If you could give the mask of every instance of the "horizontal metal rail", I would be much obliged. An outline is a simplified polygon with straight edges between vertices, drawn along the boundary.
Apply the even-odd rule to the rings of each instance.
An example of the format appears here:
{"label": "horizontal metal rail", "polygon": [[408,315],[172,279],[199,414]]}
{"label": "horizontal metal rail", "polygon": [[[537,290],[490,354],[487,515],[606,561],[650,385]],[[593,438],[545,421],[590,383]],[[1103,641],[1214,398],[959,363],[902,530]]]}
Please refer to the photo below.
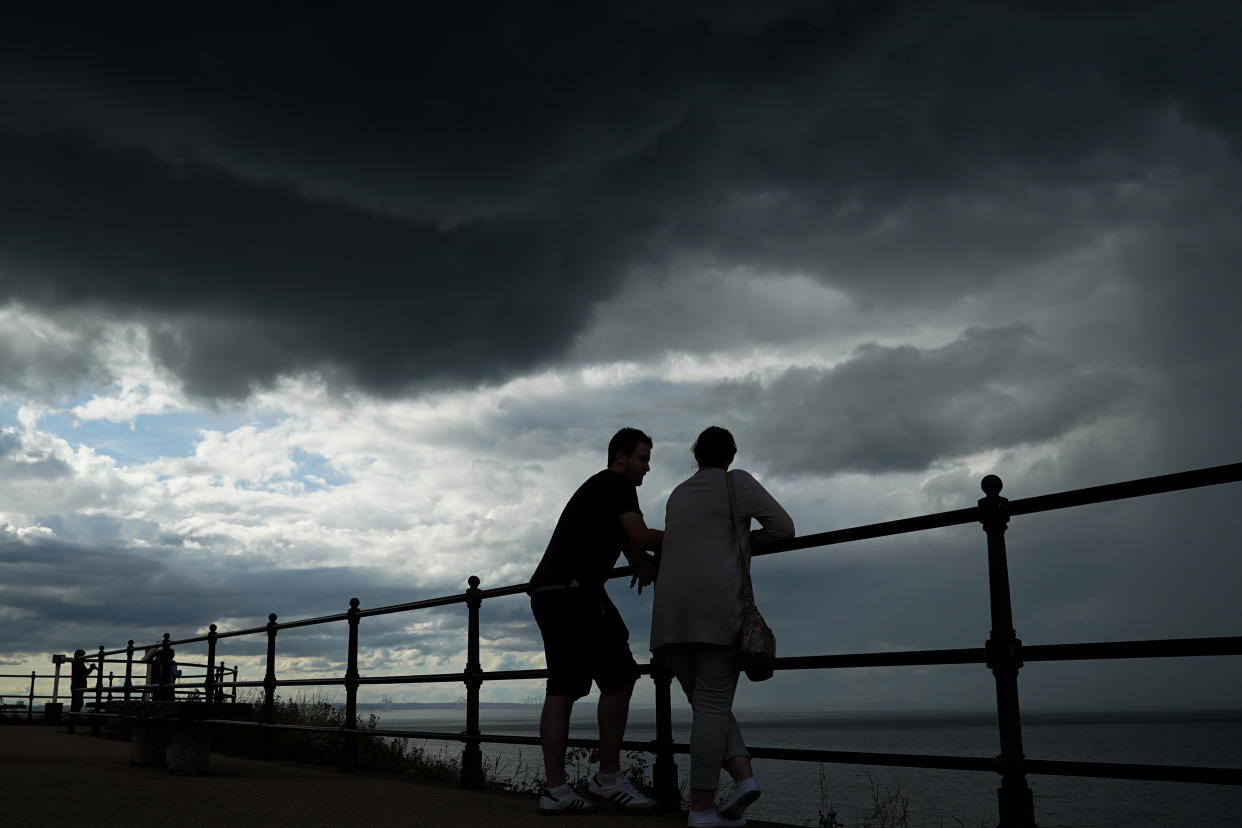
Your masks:
{"label": "horizontal metal rail", "polygon": [[1013,516],[1173,492],[1242,481],[1242,462],[1195,470],[1150,477],[1009,501],[1009,514]]}
{"label": "horizontal metal rail", "polygon": [[[1242,636],[1203,638],[1169,639],[1048,645],[1021,645],[1019,652],[1024,661],[1101,660],[1242,655]],[[982,647],[877,653],[781,657],[775,660],[775,670],[840,669],[871,667],[927,666],[987,663],[986,649]],[[419,683],[464,682],[466,673],[444,673],[359,677],[356,681],[361,685],[414,684]],[[483,681],[504,681],[547,678],[547,669],[485,671],[478,677]],[[347,683],[343,677],[327,677],[276,681],[275,686],[338,686]],[[263,680],[216,683],[221,687],[264,687]],[[639,674],[651,675],[652,665],[640,665]],[[133,685],[134,689],[155,688],[159,685]]]}
{"label": "horizontal metal rail", "polygon": [[1020,649],[1021,657],[1026,661],[1052,661],[1161,658],[1242,655],[1242,636],[1136,641],[1046,645],[1023,645]]}

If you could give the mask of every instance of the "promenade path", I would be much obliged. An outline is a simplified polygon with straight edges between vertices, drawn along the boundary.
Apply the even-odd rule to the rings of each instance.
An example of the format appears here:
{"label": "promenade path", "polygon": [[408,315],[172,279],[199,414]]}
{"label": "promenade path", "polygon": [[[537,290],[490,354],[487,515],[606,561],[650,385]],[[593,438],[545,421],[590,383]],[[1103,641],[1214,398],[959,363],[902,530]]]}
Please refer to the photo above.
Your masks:
{"label": "promenade path", "polygon": [[635,816],[604,810],[595,815],[542,817],[532,796],[479,791],[368,774],[346,774],[334,769],[289,762],[267,762],[213,754],[208,776],[172,775],[165,769],[130,765],[130,745],[122,741],[89,736],[89,727],[71,735],[60,727],[0,725],[0,825],[34,828],[41,826],[127,826],[230,828],[237,826],[323,826],[368,828],[372,826],[515,826],[519,828],[668,828],[685,824],[683,816]]}

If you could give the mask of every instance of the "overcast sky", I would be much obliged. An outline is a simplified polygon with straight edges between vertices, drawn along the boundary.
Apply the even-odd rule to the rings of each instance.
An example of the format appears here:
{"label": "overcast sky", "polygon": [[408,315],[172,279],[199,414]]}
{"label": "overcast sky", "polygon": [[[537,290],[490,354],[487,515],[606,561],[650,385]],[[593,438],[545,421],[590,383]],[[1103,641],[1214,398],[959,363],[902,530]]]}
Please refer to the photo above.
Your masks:
{"label": "overcast sky", "polygon": [[[603,465],[615,429],[634,424],[654,436],[652,470],[638,494],[650,526],[663,527],[667,493],[693,471],[689,444],[710,423],[733,429],[745,467],[787,506],[801,535],[974,504],[983,474],[999,473],[1013,498],[1242,460],[1239,424],[1242,296],[1242,11],[1233,3],[978,2],[587,3],[567,13],[520,4],[457,4],[410,13],[249,11],[244,21],[203,13],[10,15],[0,31],[0,671],[50,671],[49,654],[259,625],[271,611],[286,620],[460,592],[473,573],[489,588],[527,580],[573,488]],[[1015,519],[1008,532],[1016,631],[1029,644],[1240,634],[1241,529],[1238,486]],[[973,526],[765,558],[755,564],[756,593],[786,655],[981,646],[989,633],[984,534]],[[1020,681],[1027,708],[1236,707],[1239,659],[1027,665]],[[789,674],[740,690],[741,703],[895,708],[988,708],[993,679],[983,666]],[[363,675],[459,671],[465,664],[463,607],[363,621]],[[543,667],[541,644],[524,598],[484,605],[485,669]],[[343,674],[344,630],[280,634],[280,678]],[[650,602],[612,584],[645,661]],[[260,679],[262,642],[227,642],[221,657]],[[540,682],[484,685],[485,700],[519,700],[542,694]],[[455,699],[460,686],[392,688],[394,698]]]}

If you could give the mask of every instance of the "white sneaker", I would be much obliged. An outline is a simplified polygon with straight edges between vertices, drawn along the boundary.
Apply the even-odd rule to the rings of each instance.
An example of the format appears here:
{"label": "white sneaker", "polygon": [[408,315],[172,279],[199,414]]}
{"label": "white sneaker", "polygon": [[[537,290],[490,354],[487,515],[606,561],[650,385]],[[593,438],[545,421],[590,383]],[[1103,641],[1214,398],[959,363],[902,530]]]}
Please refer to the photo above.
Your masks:
{"label": "white sneaker", "polygon": [[539,813],[543,815],[592,814],[598,812],[598,805],[583,798],[571,789],[569,793],[558,797],[549,790],[545,790],[539,801]]}
{"label": "white sneaker", "polygon": [[692,809],[688,813],[687,825],[691,828],[740,828],[747,824],[745,818],[730,819],[723,816],[714,807],[707,811],[696,811]]}
{"label": "white sneaker", "polygon": [[600,783],[597,775],[593,774],[588,784],[588,794],[599,801],[611,803],[631,812],[651,812],[657,808],[657,802],[644,794],[633,785],[628,778],[619,775],[616,782],[606,786]]}
{"label": "white sneaker", "polygon": [[746,809],[758,799],[762,793],[753,776],[735,783],[733,790],[730,794],[718,807],[719,814],[728,819],[737,819],[742,817]]}

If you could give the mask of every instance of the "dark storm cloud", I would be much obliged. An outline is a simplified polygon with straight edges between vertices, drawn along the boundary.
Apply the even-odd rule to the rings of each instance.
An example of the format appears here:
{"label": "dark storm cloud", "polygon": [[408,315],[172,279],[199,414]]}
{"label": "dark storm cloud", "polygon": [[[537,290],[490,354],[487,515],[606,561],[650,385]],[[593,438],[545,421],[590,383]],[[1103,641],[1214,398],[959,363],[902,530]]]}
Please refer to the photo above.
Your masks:
{"label": "dark storm cloud", "polygon": [[[140,152],[88,148],[77,136],[4,137],[0,157],[10,196],[0,207],[8,284],[32,305],[101,305],[159,320],[152,323],[155,354],[185,378],[189,390],[207,395],[237,394],[287,371],[339,368],[368,387],[386,387],[414,377],[437,379],[441,374],[494,375],[562,344],[567,329],[531,323],[543,318],[572,316],[574,291],[557,256],[572,257],[573,243],[549,244],[549,229],[519,221],[442,231],[387,219],[337,205],[310,203],[278,188],[246,184],[195,164],[169,169]],[[85,224],[67,227],[61,221],[67,192],[73,192],[73,211]],[[497,338],[511,332],[513,318],[525,319],[523,333],[497,352]],[[591,268],[584,258],[573,274],[584,275]],[[574,290],[591,292],[586,281]],[[66,170],[65,157],[78,163]]]}
{"label": "dark storm cloud", "polygon": [[[384,574],[358,567],[284,569],[268,562],[211,555],[198,559],[194,554],[172,547],[127,545],[123,542],[76,543],[48,537],[19,538],[0,527],[0,617],[21,623],[7,623],[3,647],[10,652],[56,652],[79,647],[121,648],[131,638],[140,644],[158,641],[165,631],[175,639],[192,636],[220,619],[244,619],[220,630],[263,626],[272,611],[284,622],[346,612],[350,597],[361,597],[364,609],[435,596],[410,594]],[[381,620],[366,623],[368,647],[404,642],[432,651],[458,652],[463,638],[447,621],[445,635],[412,636]],[[345,636],[343,624],[306,633],[289,632],[280,639],[282,656],[318,655],[336,651],[322,642]],[[264,640],[249,637],[227,645],[229,654],[252,655],[263,653]]]}
{"label": "dark storm cloud", "polygon": [[49,337],[9,316],[6,324],[0,324],[0,389],[43,401],[57,400],[73,395],[79,385],[90,382],[107,384],[112,378],[89,346],[98,332],[98,324],[79,318],[65,319],[74,332],[62,338]]}
{"label": "dark storm cloud", "polygon": [[1237,150],[1237,9],[1223,4],[1145,3],[1125,7],[962,2],[942,4],[865,3],[590,7],[537,15],[528,8],[464,6],[391,15],[257,12],[243,23],[168,16],[16,18],[0,38],[0,178],[0,297],[44,308],[91,307],[137,319],[155,328],[154,351],[196,394],[236,397],[285,373],[310,370],[371,390],[392,391],[420,382],[473,383],[529,368],[562,355],[593,312],[636,267],[660,269],[682,251],[766,269],[806,271],[865,301],[893,304],[944,303],[986,286],[1015,255],[1046,257],[1123,222],[1130,207],[1117,193],[1148,175],[1161,122],[1183,118]]}
{"label": "dark storm cloud", "polygon": [[747,450],[778,473],[812,473],[921,471],[936,463],[979,452],[1050,440],[1104,416],[1136,386],[1129,377],[1080,365],[1039,340],[1026,327],[1012,326],[994,329],[970,329],[953,342],[938,348],[862,346],[847,360],[831,368],[791,368],[767,384],[756,380],[722,384],[712,389],[701,404],[718,415],[740,423],[756,440]]}

